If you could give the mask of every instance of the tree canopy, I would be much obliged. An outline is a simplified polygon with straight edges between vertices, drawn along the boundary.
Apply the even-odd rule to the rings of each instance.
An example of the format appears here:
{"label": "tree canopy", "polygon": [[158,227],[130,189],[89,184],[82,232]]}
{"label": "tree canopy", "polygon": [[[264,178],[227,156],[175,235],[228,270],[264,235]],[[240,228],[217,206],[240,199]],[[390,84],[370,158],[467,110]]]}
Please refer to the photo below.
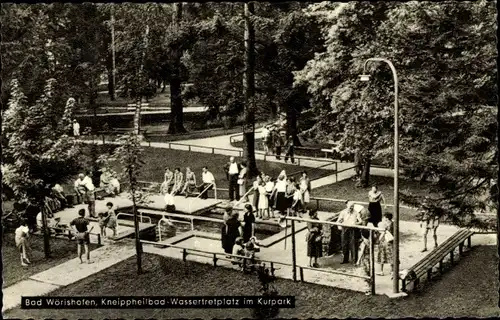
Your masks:
{"label": "tree canopy", "polygon": [[[472,2],[382,2],[322,3],[311,5],[307,13],[322,24],[326,43],[326,52],[319,54],[309,61],[304,69],[296,73],[295,83],[306,86],[314,97],[313,106],[318,121],[310,131],[317,136],[339,140],[344,148],[357,149],[366,154],[378,157],[390,164],[393,159],[393,81],[390,69],[385,65],[370,64],[367,72],[371,74],[369,85],[358,80],[365,60],[372,57],[388,58],[396,67],[399,79],[400,131],[400,161],[406,176],[413,178],[432,178],[432,189],[440,196],[426,198],[426,208],[440,216],[446,216],[458,224],[469,223],[475,212],[485,208],[481,197],[497,178],[496,93],[495,7],[491,1]],[[424,199],[404,192],[402,197],[406,203],[422,206]]]}

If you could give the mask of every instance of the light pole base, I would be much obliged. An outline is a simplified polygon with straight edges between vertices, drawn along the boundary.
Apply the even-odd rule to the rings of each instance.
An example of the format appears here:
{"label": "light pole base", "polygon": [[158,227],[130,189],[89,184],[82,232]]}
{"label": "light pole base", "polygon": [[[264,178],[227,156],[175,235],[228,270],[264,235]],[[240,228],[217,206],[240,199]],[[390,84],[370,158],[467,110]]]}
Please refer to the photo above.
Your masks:
{"label": "light pole base", "polygon": [[385,294],[391,299],[395,299],[404,297],[408,296],[408,294],[404,292],[399,292],[397,293],[391,293]]}

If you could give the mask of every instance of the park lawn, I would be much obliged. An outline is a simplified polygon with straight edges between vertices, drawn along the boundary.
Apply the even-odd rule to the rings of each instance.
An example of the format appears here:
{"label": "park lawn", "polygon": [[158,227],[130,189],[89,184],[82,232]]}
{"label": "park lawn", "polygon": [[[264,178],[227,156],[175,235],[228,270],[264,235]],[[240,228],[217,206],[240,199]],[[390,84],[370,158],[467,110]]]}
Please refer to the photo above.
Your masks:
{"label": "park lawn", "polygon": [[[203,166],[207,166],[214,176],[218,187],[224,188],[228,188],[228,182],[223,167],[229,161],[229,157],[224,155],[185,151],[159,148],[145,147],[143,159],[145,163],[140,172],[138,180],[157,182],[163,181],[165,167],[169,166],[172,170],[177,167],[181,168],[182,172],[185,173],[185,168],[189,166],[196,173],[197,183],[201,184],[201,174]],[[277,177],[283,168],[289,174],[306,170],[311,178],[315,179],[333,174],[332,170],[318,169],[287,164],[263,161],[257,160],[257,166],[259,170],[273,177]],[[118,172],[120,168],[116,167],[114,169]],[[243,159],[236,158],[237,162]]]}
{"label": "park lawn", "polygon": [[[54,238],[50,237],[50,246],[52,255],[51,259],[46,260],[43,249],[43,237],[35,235],[30,237],[30,246],[32,251],[31,260],[31,265],[28,267],[22,267],[20,263],[20,255],[18,250],[15,246],[14,237],[14,233],[5,233],[2,244],[3,278],[3,289],[20,281],[28,279],[31,276],[49,269],[76,257],[76,242],[63,239]],[[90,244],[89,249],[92,250],[98,247],[96,244]]]}
{"label": "park lawn", "polygon": [[[347,179],[333,184],[328,185],[317,188],[312,191],[312,196],[315,197],[325,198],[342,199],[365,202],[368,202],[368,193],[371,187],[365,188],[356,187],[356,182],[351,179]],[[394,190],[393,186],[394,180],[392,177],[377,176],[370,176],[370,185],[376,184],[383,194],[387,204],[393,204],[394,198]],[[400,179],[399,184],[400,191],[406,191],[414,194],[425,195],[429,194],[429,190],[426,184],[421,184],[417,181],[413,181]],[[346,206],[341,203],[332,203],[322,201],[319,208],[324,211],[339,211]],[[414,220],[417,213],[416,209],[400,208],[400,218],[403,220]],[[387,211],[392,212],[394,207],[388,207]]]}
{"label": "park lawn", "polygon": [[[392,300],[385,296],[366,296],[362,293],[308,283],[294,282],[290,280],[279,279],[274,283],[281,295],[292,295],[296,297],[296,309],[282,309],[278,317],[303,319],[310,318],[382,317],[387,318],[420,317],[487,317],[500,316],[500,312],[497,306],[497,286],[498,274],[496,248],[492,246],[475,247],[460,263],[440,278],[426,286],[422,292],[412,294],[405,298]],[[48,295],[53,296],[110,296],[145,295],[150,296],[257,295],[258,282],[256,275],[246,275],[238,271],[190,262],[186,267],[182,261],[146,254],[144,258],[144,266],[146,273],[138,276],[136,272],[135,258],[131,258],[69,286],[56,290]],[[241,319],[252,316],[249,309],[138,309],[40,310],[24,310],[17,308],[6,312],[5,318],[83,318],[155,318],[159,319],[168,318],[204,319],[219,318]]]}

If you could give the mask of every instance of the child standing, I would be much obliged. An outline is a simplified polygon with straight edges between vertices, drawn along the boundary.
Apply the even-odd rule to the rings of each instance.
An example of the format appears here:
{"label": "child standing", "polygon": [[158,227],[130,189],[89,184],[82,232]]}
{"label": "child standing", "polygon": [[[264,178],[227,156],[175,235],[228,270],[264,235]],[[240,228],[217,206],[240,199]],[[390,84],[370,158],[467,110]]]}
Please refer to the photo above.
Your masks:
{"label": "child standing", "polygon": [[379,275],[384,276],[383,268],[385,264],[390,264],[391,270],[391,274],[393,269],[392,258],[393,236],[393,232],[392,213],[385,213],[381,221],[377,227],[385,229],[385,232],[381,232],[378,240],[378,244],[377,263],[379,266],[380,271],[375,274]]}
{"label": "child standing", "polygon": [[261,182],[259,186],[258,187],[259,196],[258,203],[258,217],[264,219],[264,212],[268,211],[267,212],[267,217],[268,219],[270,215],[269,210],[269,200],[267,195],[266,184],[265,182]]}

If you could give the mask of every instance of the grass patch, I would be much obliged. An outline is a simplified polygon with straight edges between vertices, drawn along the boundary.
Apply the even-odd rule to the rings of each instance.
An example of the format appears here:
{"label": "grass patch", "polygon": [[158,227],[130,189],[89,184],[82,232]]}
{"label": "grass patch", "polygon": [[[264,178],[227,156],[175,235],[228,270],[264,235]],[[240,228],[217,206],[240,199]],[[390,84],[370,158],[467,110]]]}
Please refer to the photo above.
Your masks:
{"label": "grass patch", "polygon": [[[139,175],[140,180],[156,182],[162,182],[164,174],[165,167],[169,166],[172,170],[178,166],[184,173],[187,165],[195,172],[197,179],[197,183],[201,184],[201,172],[203,166],[208,166],[210,171],[212,172],[216,180],[217,186],[223,188],[228,188],[228,182],[223,167],[229,161],[229,156],[214,154],[193,152],[158,148],[144,147],[144,158],[145,163]],[[316,179],[333,173],[329,170],[319,169],[297,166],[295,165],[261,161],[257,160],[257,165],[259,170],[275,177],[284,169],[289,174],[295,172],[307,170],[311,179]],[[107,152],[110,152],[109,146],[106,146]],[[237,158],[237,162],[242,160]],[[119,167],[114,169],[118,171]],[[102,152],[106,152],[102,148]]]}
{"label": "grass patch", "polygon": [[[294,295],[296,299],[296,309],[282,309],[278,317],[303,319],[310,318],[382,317],[387,318],[418,317],[486,317],[499,316],[496,294],[492,294],[497,288],[498,273],[495,246],[476,248],[453,269],[422,292],[400,299],[392,300],[384,296],[366,296],[362,293],[318,285],[278,279],[275,284],[281,295]],[[80,296],[97,295],[101,296],[154,295],[180,296],[219,295],[257,295],[258,285],[257,277],[239,272],[190,262],[186,268],[182,261],[146,254],[144,261],[145,275],[136,275],[135,258],[131,258],[67,287],[54,291],[50,296]],[[17,308],[5,313],[7,318],[98,318],[184,318],[191,319],[228,318],[237,319],[251,317],[250,309],[138,309],[40,310],[24,310]]]}
{"label": "grass patch", "polygon": [[[368,202],[368,193],[371,187],[365,188],[356,187],[356,182],[351,179],[347,179],[330,185],[323,186],[313,190],[313,196],[315,197],[341,199]],[[371,185],[376,184],[383,193],[387,204],[393,204],[394,198],[393,177],[371,176],[370,181]],[[419,182],[415,181],[400,179],[399,182],[399,187],[400,191],[405,191],[417,195],[425,195],[429,194],[429,189],[427,184],[420,184]],[[320,204],[320,209],[324,211],[337,211],[341,210],[346,206],[342,203],[336,203],[321,201]],[[415,220],[416,209],[400,208],[400,219],[405,220]],[[392,207],[388,207],[388,210],[392,212]]]}
{"label": "grass patch", "polygon": [[[28,279],[31,276],[49,269],[69,260],[73,258],[77,257],[76,250],[76,242],[57,238],[50,238],[50,246],[52,255],[52,259],[45,259],[42,236],[30,236],[30,246],[32,251],[31,260],[31,265],[28,267],[22,267],[20,263],[20,255],[18,250],[15,245],[13,232],[4,234],[2,247],[3,263],[3,289],[20,281]],[[95,244],[90,244],[89,249],[92,250],[99,246]]]}

